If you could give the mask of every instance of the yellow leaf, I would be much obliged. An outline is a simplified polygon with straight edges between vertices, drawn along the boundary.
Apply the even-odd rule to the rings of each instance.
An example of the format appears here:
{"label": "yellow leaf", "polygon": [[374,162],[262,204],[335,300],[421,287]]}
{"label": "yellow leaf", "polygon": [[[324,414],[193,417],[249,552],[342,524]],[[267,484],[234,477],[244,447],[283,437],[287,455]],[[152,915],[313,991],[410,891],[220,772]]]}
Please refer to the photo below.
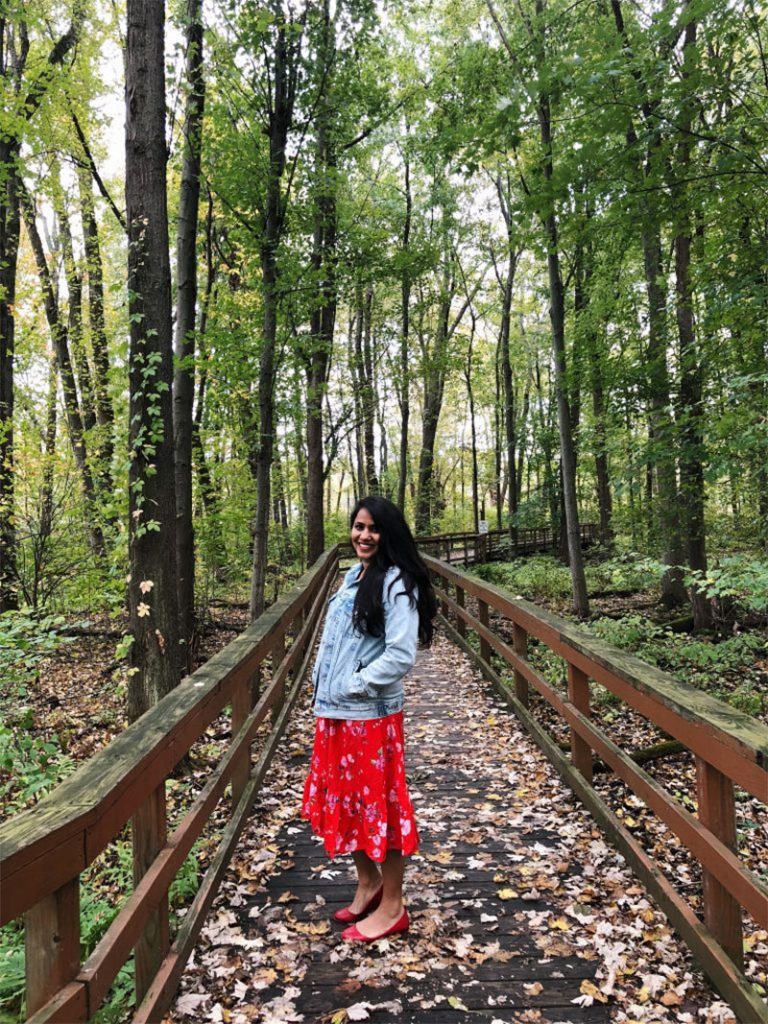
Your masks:
{"label": "yellow leaf", "polygon": [[341,1009],[336,1011],[331,1018],[331,1024],[343,1024],[348,1020],[347,1016],[346,1009]]}
{"label": "yellow leaf", "polygon": [[548,923],[550,928],[565,931],[570,930],[570,924],[564,917],[560,917]]}
{"label": "yellow leaf", "polygon": [[637,1001],[640,1003],[644,1003],[648,1001],[650,997],[650,993],[649,989],[644,985],[639,991],[637,995]]}
{"label": "yellow leaf", "polygon": [[581,983],[580,990],[582,994],[590,996],[601,1003],[605,1003],[608,1001],[608,997],[592,982],[585,978]]}
{"label": "yellow leaf", "polygon": [[508,900],[513,899],[518,897],[518,892],[511,888],[504,888],[497,891],[497,896],[502,900]]}
{"label": "yellow leaf", "polygon": [[467,1007],[463,1003],[459,997],[454,996],[450,996],[447,1001],[452,1008],[462,1010],[469,1012]]}

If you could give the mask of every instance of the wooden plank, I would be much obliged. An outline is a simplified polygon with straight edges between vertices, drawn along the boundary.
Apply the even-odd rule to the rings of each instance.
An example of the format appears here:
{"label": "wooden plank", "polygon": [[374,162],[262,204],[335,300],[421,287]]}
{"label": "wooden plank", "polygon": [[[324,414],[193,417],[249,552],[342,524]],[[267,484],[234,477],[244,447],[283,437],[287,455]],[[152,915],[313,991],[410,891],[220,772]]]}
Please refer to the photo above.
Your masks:
{"label": "wooden plank", "polygon": [[[587,675],[575,666],[568,664],[568,693],[570,701],[583,716],[590,717],[590,695]],[[592,751],[589,745],[576,729],[570,729],[571,755],[573,765],[584,777],[587,781],[591,783],[593,775]]]}
{"label": "wooden plank", "polygon": [[[513,623],[513,651],[522,662],[528,658],[528,635],[524,628],[517,623]],[[527,708],[529,704],[529,690],[528,683],[524,675],[520,671],[516,666],[514,669],[514,683],[516,698]]]}
{"label": "wooden plank", "polygon": [[60,990],[73,981],[80,966],[80,951],[79,878],[74,878],[30,908],[25,915],[25,963],[27,1012],[32,1015],[42,1008]]}
{"label": "wooden plank", "polygon": [[[237,735],[253,709],[251,678],[245,675],[234,691],[232,698],[232,732],[233,738]],[[236,807],[245,788],[250,770],[251,752],[249,744],[244,746],[237,756],[237,760],[233,768],[231,780],[232,784],[232,810]]]}
{"label": "wooden plank", "polygon": [[[134,886],[138,886],[143,877],[165,845],[167,834],[165,783],[157,788],[137,811],[131,822]],[[147,919],[135,948],[135,981],[136,1001],[140,1002],[169,947],[169,917],[167,893],[164,893]]]}
{"label": "wooden plank", "polygon": [[[465,606],[465,590],[460,586],[456,584],[456,604],[463,609]],[[458,617],[457,628],[460,635],[466,636],[466,627],[465,620],[460,617]]]}
{"label": "wooden plank", "polygon": [[509,703],[528,732],[545,753],[563,779],[584,804],[607,838],[625,858],[692,952],[715,987],[727,1001],[743,1024],[768,1024],[768,1008],[747,979],[692,911],[683,901],[657,866],[584,778],[574,769],[554,742],[503,683],[498,675],[458,634],[449,623],[444,621],[444,627],[454,641],[472,657],[503,698]]}
{"label": "wooden plank", "polygon": [[35,1013],[27,1017],[26,1024],[80,1024],[90,1018],[87,1001],[87,993],[85,987],[77,982],[73,982],[58,991],[54,997]]}
{"label": "wooden plank", "polygon": [[[733,785],[731,781],[702,759],[696,757],[696,770],[698,813],[701,824],[712,832],[729,849],[736,850],[737,842]],[[704,868],[702,881],[705,924],[739,967],[743,967],[743,936],[741,907],[721,881],[718,872]],[[768,909],[768,899],[763,897],[763,909]]]}
{"label": "wooden plank", "polygon": [[[22,915],[30,906],[30,893],[49,894],[76,877],[87,867],[88,861],[85,852],[84,834],[77,830],[73,835],[65,836],[55,858],[49,858],[46,854],[32,859],[15,872],[13,885],[8,884],[2,887],[2,895],[0,899],[0,926]],[[44,819],[49,815],[43,814]]]}

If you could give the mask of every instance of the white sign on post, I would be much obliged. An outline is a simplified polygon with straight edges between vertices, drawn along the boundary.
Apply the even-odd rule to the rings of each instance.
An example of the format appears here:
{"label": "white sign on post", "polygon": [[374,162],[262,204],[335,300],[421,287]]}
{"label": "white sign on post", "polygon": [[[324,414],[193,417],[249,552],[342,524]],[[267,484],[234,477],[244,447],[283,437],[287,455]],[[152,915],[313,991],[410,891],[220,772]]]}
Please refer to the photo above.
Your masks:
{"label": "white sign on post", "polygon": [[489,532],[489,528],[488,521],[482,519],[479,523],[479,534],[486,534]]}

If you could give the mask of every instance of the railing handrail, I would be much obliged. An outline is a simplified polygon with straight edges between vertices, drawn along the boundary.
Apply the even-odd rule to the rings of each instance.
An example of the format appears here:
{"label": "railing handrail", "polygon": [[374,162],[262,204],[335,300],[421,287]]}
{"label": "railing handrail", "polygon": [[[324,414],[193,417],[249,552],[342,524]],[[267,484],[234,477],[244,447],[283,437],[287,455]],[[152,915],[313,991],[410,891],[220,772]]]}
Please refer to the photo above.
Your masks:
{"label": "railing handrail", "polygon": [[[478,579],[425,554],[428,566],[476,598],[484,600],[506,617],[522,626],[528,634],[542,641],[555,652],[581,667],[594,679],[614,692],[616,684],[626,684],[674,714],[697,730],[698,737],[690,750],[708,760],[712,759],[712,742],[730,748],[747,770],[745,774],[731,774],[735,761],[725,761],[720,769],[759,799],[764,799],[768,790],[768,728],[756,719],[608,642],[589,633],[575,624],[520,597],[514,597],[496,585]],[[688,746],[689,731],[684,727],[670,734]]]}
{"label": "railing handrail", "polygon": [[[448,634],[473,655],[540,747],[636,872],[744,1024],[768,1020],[768,1010],[741,970],[743,951],[741,908],[745,908],[761,927],[768,927],[768,887],[738,857],[735,817],[734,783],[764,802],[768,793],[768,726],[579,628],[574,624],[428,555],[424,557],[430,569],[445,583],[456,587],[455,599],[443,586],[438,591],[442,609],[455,615],[456,628],[444,617]],[[589,680],[597,681],[690,750],[695,756],[697,817],[621,749],[591,716]],[[702,867],[704,923],[591,784],[595,753],[680,840]],[[528,659],[528,637],[537,638],[567,662],[567,695],[547,681]],[[570,729],[570,761],[549,732],[529,709],[529,685],[539,692]],[[491,629],[490,608],[512,623],[512,644]],[[514,672],[514,690],[505,684],[490,663],[494,650]],[[465,640],[467,628],[473,630],[480,640],[480,654]],[[466,606],[467,595],[477,600],[477,617]]]}

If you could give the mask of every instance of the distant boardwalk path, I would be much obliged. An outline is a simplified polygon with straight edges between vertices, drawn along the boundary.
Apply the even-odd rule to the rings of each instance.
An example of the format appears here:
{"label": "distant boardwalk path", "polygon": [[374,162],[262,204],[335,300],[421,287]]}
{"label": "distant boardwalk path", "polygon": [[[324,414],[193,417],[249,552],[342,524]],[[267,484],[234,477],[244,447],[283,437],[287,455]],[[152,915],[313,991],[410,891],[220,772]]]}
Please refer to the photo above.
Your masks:
{"label": "distant boardwalk path", "polygon": [[330,862],[297,814],[312,734],[312,719],[306,704],[298,709],[187,969],[167,1021],[289,1022],[400,1021],[409,1024],[638,1021],[725,1022],[734,1018],[690,966],[690,956],[552,768],[456,647],[439,637],[432,651],[422,653],[407,683],[407,764],[423,845],[408,869],[405,891],[413,926],[409,935],[362,948],[343,943],[330,914],[350,900],[353,890],[349,857]]}

